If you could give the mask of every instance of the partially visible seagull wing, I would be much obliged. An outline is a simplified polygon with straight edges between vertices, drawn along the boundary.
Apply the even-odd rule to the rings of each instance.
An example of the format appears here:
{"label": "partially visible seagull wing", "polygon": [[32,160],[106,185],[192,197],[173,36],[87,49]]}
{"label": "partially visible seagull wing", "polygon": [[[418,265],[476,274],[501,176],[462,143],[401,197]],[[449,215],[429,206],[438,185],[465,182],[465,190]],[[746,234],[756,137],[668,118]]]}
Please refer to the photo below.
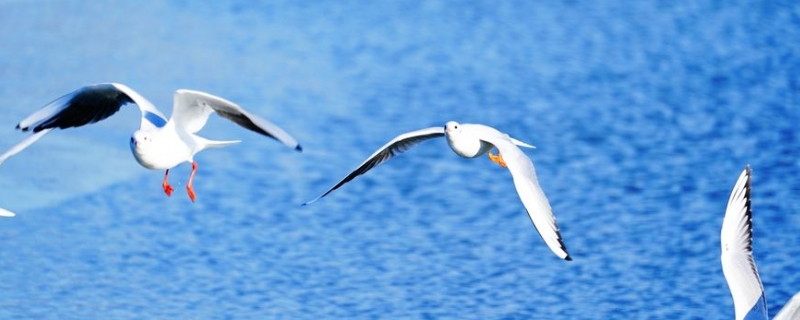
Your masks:
{"label": "partially visible seagull wing", "polygon": [[800,319],[800,292],[798,292],[786,303],[780,311],[772,320],[796,320]]}
{"label": "partially visible seagull wing", "polygon": [[214,112],[227,119],[247,129],[275,139],[287,146],[302,152],[302,148],[294,138],[279,127],[263,118],[248,112],[236,104],[220,97],[199,91],[180,89],[174,94],[174,107],[172,117],[177,126],[185,128],[187,132],[194,133],[200,130],[206,123],[210,114]]}
{"label": "partially visible seagull wing", "polygon": [[424,129],[418,130],[402,134],[396,137],[383,146],[366,159],[363,163],[330,189],[320,196],[303,204],[306,205],[314,202],[330,193],[358,176],[363,174],[371,169],[408,150],[414,146],[422,142],[430,139],[444,136],[444,127],[431,127]]}
{"label": "partially visible seagull wing", "polygon": [[115,83],[104,83],[83,87],[59,98],[27,117],[18,124],[16,128],[26,131],[32,130],[34,134],[14,146],[0,156],[0,164],[10,157],[20,152],[49,132],[53,129],[58,128],[62,129],[81,126],[103,120],[118,112],[123,105],[134,102],[140,109],[142,116],[140,128],[146,129],[163,126],[166,122],[162,114],[147,100],[131,89],[124,85]]}
{"label": "partially visible seagull wing", "polygon": [[7,159],[16,154],[20,152],[38,140],[46,134],[50,132],[53,128],[48,128],[35,133],[27,138],[18,143],[1,155],[0,156],[0,165]]}
{"label": "partially visible seagull wing", "polygon": [[14,213],[2,208],[0,208],[0,216],[5,217],[14,217],[15,215]]}
{"label": "partially visible seagull wing", "polygon": [[55,100],[23,120],[16,127],[24,131],[32,130],[36,132],[50,128],[64,128],[77,127],[96,122],[107,118],[119,111],[122,106],[129,103],[135,103],[142,113],[142,121],[141,125],[143,129],[161,126],[166,122],[162,114],[146,99],[131,89],[124,85],[116,83],[104,83],[82,87]]}
{"label": "partially visible seagull wing", "polygon": [[145,130],[150,130],[162,127],[166,124],[167,118],[149,101],[137,92],[122,84],[116,83],[111,83],[115,88],[124,93],[139,107],[142,115],[140,129]]}
{"label": "partially visible seagull wing", "polygon": [[752,217],[750,197],[751,193],[751,169],[747,165],[740,175],[730,195],[721,230],[721,262],[723,271],[734,301],[736,319],[741,320],[746,318],[751,319],[762,318],[767,320],[767,312],[766,301],[762,284],[752,254]]}
{"label": "partially visible seagull wing", "polygon": [[516,190],[534,226],[551,251],[560,258],[568,261],[572,260],[564,244],[551,207],[538,181],[532,161],[517,146],[518,140],[513,140],[508,136],[491,127],[475,124],[462,124],[463,130],[470,130],[480,139],[493,145],[498,149],[512,176]]}

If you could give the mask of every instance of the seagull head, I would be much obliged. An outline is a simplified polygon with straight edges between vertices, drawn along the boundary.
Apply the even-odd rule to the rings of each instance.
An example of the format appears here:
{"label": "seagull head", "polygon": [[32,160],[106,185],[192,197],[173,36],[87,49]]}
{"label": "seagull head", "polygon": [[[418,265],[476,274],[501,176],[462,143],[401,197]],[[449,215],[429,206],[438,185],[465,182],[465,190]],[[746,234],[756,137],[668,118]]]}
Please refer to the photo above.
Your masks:
{"label": "seagull head", "polygon": [[445,124],[444,129],[447,135],[449,135],[455,133],[460,132],[460,124],[454,121],[450,121]]}
{"label": "seagull head", "polygon": [[147,149],[147,147],[151,144],[153,140],[151,136],[150,132],[139,130],[133,133],[130,140],[130,145],[131,149],[135,151],[140,152]]}

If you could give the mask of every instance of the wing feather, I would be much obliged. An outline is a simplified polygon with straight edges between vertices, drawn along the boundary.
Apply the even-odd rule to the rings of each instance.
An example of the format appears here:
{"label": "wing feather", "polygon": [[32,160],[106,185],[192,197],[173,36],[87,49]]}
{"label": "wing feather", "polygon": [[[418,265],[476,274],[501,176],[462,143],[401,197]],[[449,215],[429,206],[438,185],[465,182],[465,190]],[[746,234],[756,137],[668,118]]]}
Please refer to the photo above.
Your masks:
{"label": "wing feather", "polygon": [[221,116],[247,129],[277,140],[289,147],[301,152],[302,148],[296,140],[281,128],[263,118],[249,112],[234,103],[223,98],[199,91],[181,89],[176,91],[174,99],[174,105],[173,118],[177,126],[185,128],[187,132],[194,133],[200,130],[207,122],[209,115],[214,112]]}
{"label": "wing feather", "polygon": [[766,304],[763,287],[752,254],[752,217],[750,197],[751,189],[751,169],[747,165],[740,175],[730,195],[721,231],[721,261],[723,271],[734,301],[736,320],[742,320],[753,311],[762,314],[766,320]]}
{"label": "wing feather", "polygon": [[146,99],[131,89],[124,85],[116,83],[101,83],[80,88],[53,101],[24,119],[17,125],[17,129],[24,131],[33,131],[34,134],[17,144],[0,156],[0,163],[23,150],[53,129],[63,129],[82,126],[103,120],[118,112],[122,106],[131,103],[136,104],[140,109],[142,116],[140,127],[144,129],[162,126],[166,121],[161,113]]}
{"label": "wing feather", "polygon": [[304,205],[310,204],[327,195],[358,176],[364,174],[373,168],[387,161],[395,156],[407,151],[419,143],[435,138],[444,136],[444,127],[431,127],[424,129],[418,130],[402,134],[396,137],[380,148],[371,155],[360,165],[335,185],[320,196],[303,204]]}
{"label": "wing feather", "polygon": [[798,292],[787,302],[773,320],[795,320],[800,319],[800,292]]}
{"label": "wing feather", "polygon": [[18,124],[16,128],[26,131],[31,129],[35,132],[50,128],[64,128],[77,127],[102,120],[116,113],[124,104],[133,103],[133,100],[110,84],[98,84],[84,87],[60,97],[25,119]]}
{"label": "wing feather", "polygon": [[16,214],[12,212],[2,208],[0,208],[0,216],[5,217],[14,217],[15,215]]}
{"label": "wing feather", "polygon": [[475,124],[462,124],[462,130],[472,131],[480,139],[493,145],[498,149],[512,176],[516,190],[534,226],[551,251],[561,258],[568,261],[572,260],[563,241],[551,207],[538,181],[532,161],[518,148],[519,141],[511,138],[507,135],[491,127]]}
{"label": "wing feather", "polygon": [[53,130],[52,128],[48,128],[35,133],[27,138],[18,143],[12,147],[0,156],[0,165],[7,159],[23,150],[38,140],[46,134]]}

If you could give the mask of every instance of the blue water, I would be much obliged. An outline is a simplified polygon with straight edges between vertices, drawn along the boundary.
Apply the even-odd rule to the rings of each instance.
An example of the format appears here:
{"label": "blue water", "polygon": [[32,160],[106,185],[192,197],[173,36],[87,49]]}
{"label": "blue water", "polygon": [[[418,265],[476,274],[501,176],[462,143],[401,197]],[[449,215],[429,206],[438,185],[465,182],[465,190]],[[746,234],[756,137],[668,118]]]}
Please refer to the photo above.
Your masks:
{"label": "blue water", "polygon": [[[772,316],[800,287],[800,96],[800,4],[796,1],[292,1],[199,3],[191,1],[4,1],[0,3],[0,150],[26,137],[13,129],[16,123],[51,100],[84,84],[112,81],[128,84],[169,114],[173,90],[187,87],[223,96],[280,125],[304,144],[304,154],[215,118],[202,133],[212,139],[242,139],[241,145],[200,153],[195,186],[199,201],[191,204],[183,189],[190,168],[184,164],[170,173],[177,192],[167,199],[160,187],[163,172],[142,169],[131,157],[126,141],[138,124],[138,110],[131,107],[96,125],[51,134],[0,167],[0,205],[19,214],[0,221],[0,319],[732,319],[733,304],[719,262],[719,232],[728,194],[745,163],[753,167],[754,250]],[[486,159],[464,160],[449,151],[444,141],[426,142],[308,207],[298,206],[329,188],[377,148],[399,133],[450,121],[485,123],[537,146],[530,154],[574,261],[562,262],[546,248],[525,214],[506,172]]]}

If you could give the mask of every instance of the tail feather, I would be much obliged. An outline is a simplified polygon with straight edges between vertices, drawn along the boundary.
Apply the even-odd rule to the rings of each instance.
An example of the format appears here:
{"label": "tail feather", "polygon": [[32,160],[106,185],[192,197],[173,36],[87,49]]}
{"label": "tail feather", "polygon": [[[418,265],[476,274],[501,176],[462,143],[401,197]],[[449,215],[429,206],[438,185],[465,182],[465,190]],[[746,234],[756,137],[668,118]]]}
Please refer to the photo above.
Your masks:
{"label": "tail feather", "polygon": [[240,143],[241,142],[240,140],[222,141],[211,140],[198,137],[200,141],[205,147],[203,148],[219,148],[228,146]]}
{"label": "tail feather", "polygon": [[521,141],[509,136],[509,137],[513,143],[517,146],[534,149],[537,148],[534,146]]}

